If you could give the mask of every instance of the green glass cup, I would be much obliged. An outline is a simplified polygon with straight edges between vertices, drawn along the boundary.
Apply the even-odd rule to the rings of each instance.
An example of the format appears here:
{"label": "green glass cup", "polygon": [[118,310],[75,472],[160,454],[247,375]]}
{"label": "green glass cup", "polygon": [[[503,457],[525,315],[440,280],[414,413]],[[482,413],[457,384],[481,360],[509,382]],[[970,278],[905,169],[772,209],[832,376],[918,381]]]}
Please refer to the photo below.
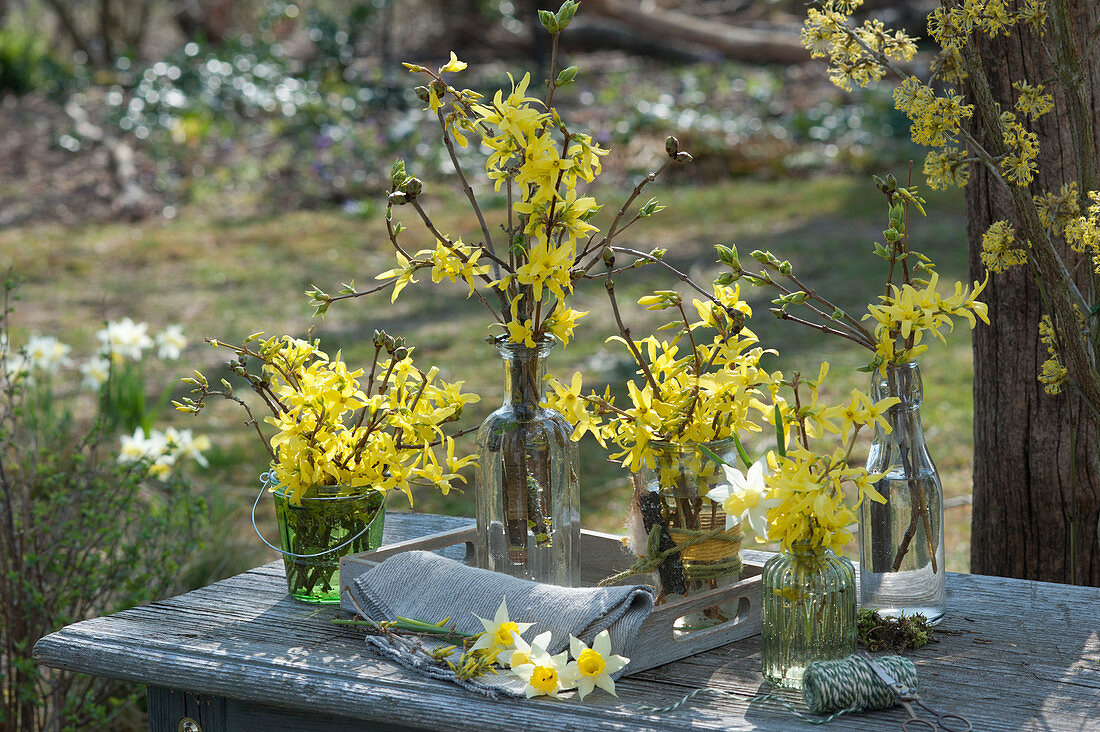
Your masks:
{"label": "green glass cup", "polygon": [[290,501],[283,486],[278,486],[273,492],[289,595],[299,601],[321,604],[335,604],[341,602],[338,576],[340,556],[377,549],[381,545],[385,512],[385,496],[381,492],[336,486],[313,486],[306,490],[297,506]]}

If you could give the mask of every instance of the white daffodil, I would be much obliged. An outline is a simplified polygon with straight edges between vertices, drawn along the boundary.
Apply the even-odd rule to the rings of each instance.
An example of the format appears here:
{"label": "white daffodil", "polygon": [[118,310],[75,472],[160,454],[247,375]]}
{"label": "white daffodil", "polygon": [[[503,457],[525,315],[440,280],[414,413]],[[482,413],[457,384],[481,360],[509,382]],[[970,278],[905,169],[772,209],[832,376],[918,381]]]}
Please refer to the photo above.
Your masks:
{"label": "white daffodil", "polygon": [[519,665],[513,668],[512,672],[526,683],[524,691],[527,698],[545,695],[556,698],[560,692],[574,687],[573,678],[570,666],[567,662],[568,653],[564,651],[554,656],[545,655],[536,662]]}
{"label": "white daffodil", "polygon": [[54,336],[30,336],[23,350],[27,364],[31,370],[40,370],[46,372],[55,372],[59,367],[72,365],[72,360],[68,357],[72,346],[62,343]]}
{"label": "white daffodil", "polygon": [[603,689],[614,696],[617,696],[614,682],[611,675],[619,671],[629,662],[628,658],[611,654],[611,643],[608,631],[605,630],[596,635],[591,648],[575,637],[570,636],[570,652],[574,659],[567,667],[567,675],[576,685],[581,700],[596,687]]}
{"label": "white daffodil", "polygon": [[186,340],[183,333],[181,324],[169,325],[164,331],[157,334],[155,338],[155,342],[158,348],[158,357],[165,360],[175,360],[179,358],[182,350],[186,345]]}
{"label": "white daffodil", "polygon": [[149,457],[149,443],[143,428],[137,427],[132,435],[121,435],[120,440],[121,445],[118,459],[118,463],[133,463]]}
{"label": "white daffodil", "polygon": [[174,458],[189,457],[204,468],[210,466],[203,452],[211,448],[211,440],[203,434],[195,437],[190,429],[179,430],[169,427],[164,430],[164,435],[169,445]]}
{"label": "white daffodil", "polygon": [[711,490],[707,495],[712,500],[721,504],[726,515],[726,529],[730,529],[740,521],[746,533],[755,536],[758,543],[765,543],[767,539],[767,526],[766,515],[768,510],[778,504],[780,500],[766,498],[768,490],[765,479],[768,472],[765,459],[757,460],[745,473],[734,467],[723,466],[727,482]]}
{"label": "white daffodil", "polygon": [[511,668],[526,664],[539,664],[544,662],[549,656],[547,649],[551,641],[552,631],[545,631],[535,637],[530,645],[517,633],[512,633],[512,644],[513,650],[502,653],[499,660]]}
{"label": "white daffodil", "polygon": [[153,347],[154,341],[147,333],[148,326],[144,323],[136,323],[128,317],[118,321],[108,322],[106,327],[95,334],[102,344],[102,353],[117,361],[127,359],[138,361],[142,359],[144,351]]}
{"label": "white daffodil", "polygon": [[137,427],[132,435],[122,435],[120,439],[121,445],[118,459],[118,463],[129,464],[145,460],[149,460],[149,474],[154,477],[165,478],[170,474],[177,457],[172,445],[165,433],[155,429],[146,434],[143,428]]}
{"label": "white daffodil", "polygon": [[86,388],[97,391],[106,383],[110,375],[110,361],[97,355],[79,366],[79,371],[84,376],[82,385]]}
{"label": "white daffodil", "polygon": [[13,383],[24,383],[29,384],[33,381],[30,375],[30,368],[28,360],[22,353],[8,353],[0,358],[0,375]]}
{"label": "white daffodil", "polygon": [[502,601],[492,621],[474,615],[483,624],[485,631],[470,650],[479,650],[483,649],[489,652],[499,652],[511,649],[513,644],[513,633],[521,635],[534,624],[532,623],[518,623],[510,620],[506,604],[506,598],[502,598]]}

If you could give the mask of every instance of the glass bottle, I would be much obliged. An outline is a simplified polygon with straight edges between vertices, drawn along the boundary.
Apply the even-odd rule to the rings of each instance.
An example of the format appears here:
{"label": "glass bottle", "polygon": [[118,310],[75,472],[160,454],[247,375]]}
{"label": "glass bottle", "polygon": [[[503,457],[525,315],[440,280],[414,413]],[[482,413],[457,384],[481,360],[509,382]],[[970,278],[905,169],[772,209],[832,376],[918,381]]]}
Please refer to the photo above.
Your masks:
{"label": "glass bottle", "polygon": [[544,397],[546,357],[556,341],[544,341],[533,348],[507,341],[497,342],[505,370],[505,397],[503,405],[485,419],[477,434],[479,461],[477,492],[477,563],[482,567],[529,580],[564,586],[577,586],[580,581],[579,555],[580,543],[579,493],[576,444],[570,439],[572,427],[559,412],[539,406]]}
{"label": "glass bottle", "polygon": [[789,550],[776,555],[764,564],[762,579],[761,623],[762,630],[761,651],[763,676],[773,685],[800,690],[806,666],[815,661],[839,660],[856,651],[856,592],[853,563],[829,550],[815,550],[807,543],[798,543]]}
{"label": "glass bottle", "polygon": [[888,366],[872,376],[872,393],[875,400],[896,396],[901,401],[887,410],[885,417],[892,430],[888,433],[877,425],[867,462],[867,472],[883,475],[874,487],[886,500],[885,505],[869,500],[862,504],[860,514],[860,604],[888,617],[921,614],[930,622],[941,620],[946,609],[943,521],[943,498],[940,478],[926,447],[920,415],[923,391],[920,371],[916,362]]}

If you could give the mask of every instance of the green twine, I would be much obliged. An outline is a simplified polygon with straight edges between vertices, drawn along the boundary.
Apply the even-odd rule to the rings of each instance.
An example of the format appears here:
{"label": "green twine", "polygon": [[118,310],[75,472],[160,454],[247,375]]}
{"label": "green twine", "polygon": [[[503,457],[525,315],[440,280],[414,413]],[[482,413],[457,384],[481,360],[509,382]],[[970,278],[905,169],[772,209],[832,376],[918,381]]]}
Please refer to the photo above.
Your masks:
{"label": "green twine", "polygon": [[[751,703],[776,703],[794,715],[811,724],[823,724],[849,713],[886,709],[896,704],[894,695],[882,680],[874,673],[861,656],[853,654],[841,660],[812,662],[807,668],[803,677],[802,701],[812,714],[828,716],[811,716],[795,708],[778,692],[750,695],[706,687],[693,690],[672,705],[664,707],[639,706],[640,711],[657,714],[675,711],[697,696],[704,693],[727,697],[748,697]],[[917,682],[916,670],[912,662],[898,655],[876,657],[874,661],[891,673],[901,684],[916,688]]]}
{"label": "green twine", "polygon": [[[645,556],[639,557],[635,564],[626,570],[600,581],[597,585],[601,587],[612,585],[631,576],[650,573],[656,571],[668,557],[696,545],[712,540],[727,541],[733,543],[743,542],[744,538],[743,534],[727,535],[727,530],[723,528],[702,532],[677,529],[678,532],[691,535],[689,539],[664,551],[659,551],[660,532],[661,526],[655,524],[648,535],[647,552]],[[714,575],[716,577],[729,575],[741,569],[740,555],[736,554],[736,560],[731,560],[736,566],[723,567],[721,572]],[[694,566],[691,579],[701,578]]]}
{"label": "green twine", "polygon": [[[896,703],[894,695],[888,686],[876,675],[863,658],[857,655],[852,655],[840,660],[813,662],[807,668],[803,677],[803,700],[813,713],[826,713],[841,709],[852,709],[856,711],[869,711],[889,708]],[[916,689],[917,678],[914,665],[911,661],[896,655],[877,657],[874,662],[880,665],[902,684]]]}

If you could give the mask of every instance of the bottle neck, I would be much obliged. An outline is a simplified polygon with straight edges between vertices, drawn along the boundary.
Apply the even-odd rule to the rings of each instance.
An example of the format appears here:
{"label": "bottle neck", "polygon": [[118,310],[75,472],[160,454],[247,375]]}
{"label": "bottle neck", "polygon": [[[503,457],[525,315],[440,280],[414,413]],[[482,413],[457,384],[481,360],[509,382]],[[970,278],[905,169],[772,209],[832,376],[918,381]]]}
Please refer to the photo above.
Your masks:
{"label": "bottle neck", "polygon": [[890,427],[889,433],[880,425],[876,424],[876,439],[889,441],[902,445],[918,445],[924,442],[920,410],[923,400],[923,386],[919,367],[915,362],[885,366],[884,371],[875,371],[872,381],[872,397],[876,402],[891,397],[898,399],[897,403],[885,410],[884,416]]}
{"label": "bottle neck", "polygon": [[872,396],[877,401],[894,396],[901,401],[891,409],[908,410],[918,410],[923,400],[923,387],[920,369],[917,363],[911,362],[902,364],[887,365],[881,370],[876,370],[872,377]]}
{"label": "bottle neck", "polygon": [[543,399],[545,388],[546,359],[554,343],[550,342],[541,343],[533,348],[520,344],[505,342],[497,344],[504,364],[505,392],[504,405],[517,410],[535,410]]}

